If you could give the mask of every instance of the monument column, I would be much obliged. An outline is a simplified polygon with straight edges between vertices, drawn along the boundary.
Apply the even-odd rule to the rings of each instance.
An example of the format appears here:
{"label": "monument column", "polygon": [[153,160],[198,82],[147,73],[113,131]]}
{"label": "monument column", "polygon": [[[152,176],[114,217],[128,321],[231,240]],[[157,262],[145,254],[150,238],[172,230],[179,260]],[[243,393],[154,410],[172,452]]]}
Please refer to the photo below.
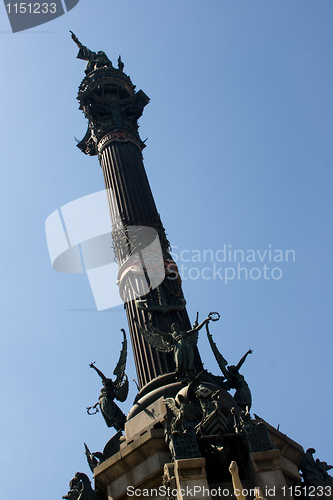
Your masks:
{"label": "monument column", "polygon": [[[142,90],[135,92],[135,87],[128,76],[123,72],[124,65],[119,57],[118,68],[114,68],[104,52],[92,52],[80,43],[73,33],[73,39],[79,48],[78,58],[87,60],[86,75],[80,85],[77,99],[88,122],[87,132],[78,146],[85,154],[98,156],[103,171],[105,186],[108,191],[109,204],[115,253],[119,268],[118,281],[120,292],[125,305],[140,389],[157,376],[175,371],[174,357],[172,352],[160,352],[151,347],[145,340],[138,329],[148,323],[165,332],[171,332],[171,324],[178,323],[182,331],[191,329],[177,267],[170,254],[170,245],[168,241],[155,204],[143,163],[142,150],[145,146],[138,133],[138,120],[150,100]],[[164,267],[161,282],[154,287],[147,261],[153,266],[158,256],[162,256],[158,265]],[[198,372],[202,370],[202,363],[196,348],[195,359],[195,368]],[[155,244],[157,234],[159,243],[159,254]],[[147,281],[142,280],[143,272]]]}

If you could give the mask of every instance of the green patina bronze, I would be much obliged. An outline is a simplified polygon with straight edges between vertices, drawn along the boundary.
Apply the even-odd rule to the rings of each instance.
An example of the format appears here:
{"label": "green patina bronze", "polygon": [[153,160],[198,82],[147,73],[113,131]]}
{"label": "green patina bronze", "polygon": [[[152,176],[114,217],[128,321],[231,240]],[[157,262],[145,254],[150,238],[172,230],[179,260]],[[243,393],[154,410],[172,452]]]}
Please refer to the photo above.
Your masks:
{"label": "green patina bronze", "polygon": [[244,376],[239,373],[239,370],[243,364],[247,356],[252,353],[251,349],[241,358],[237,365],[231,365],[227,366],[228,363],[219,351],[210,333],[207,324],[207,336],[213,352],[217,362],[227,382],[223,382],[223,387],[227,390],[236,389],[234,396],[236,403],[242,408],[251,407],[252,401],[251,393],[248,385],[244,378]]}
{"label": "green patina bronze", "polygon": [[121,402],[125,401],[127,397],[129,388],[127,375],[125,373],[127,353],[127,341],[125,332],[122,328],[124,338],[119,360],[113,374],[117,377],[113,382],[112,379],[108,378],[91,362],[89,366],[95,370],[102,379],[103,386],[99,397],[99,401],[92,406],[87,408],[88,414],[93,414],[89,411],[93,409],[97,410],[93,413],[98,413],[98,406],[99,406],[105,421],[108,427],[113,427],[118,431],[123,430],[126,419],[125,415],[116,404],[113,399],[116,399]]}
{"label": "green patina bronze", "polygon": [[70,490],[67,494],[62,497],[63,499],[68,500],[97,500],[96,492],[92,489],[90,479],[83,473],[77,472],[74,477],[69,483]]}

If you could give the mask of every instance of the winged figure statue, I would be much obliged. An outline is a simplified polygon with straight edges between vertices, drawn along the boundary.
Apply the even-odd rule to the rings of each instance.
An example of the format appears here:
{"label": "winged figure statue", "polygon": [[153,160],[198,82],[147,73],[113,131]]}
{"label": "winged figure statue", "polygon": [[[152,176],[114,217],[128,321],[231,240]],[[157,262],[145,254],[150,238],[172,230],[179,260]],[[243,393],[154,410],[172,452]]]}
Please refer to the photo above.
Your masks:
{"label": "winged figure statue", "polygon": [[228,363],[219,351],[209,331],[208,324],[206,326],[208,339],[217,362],[226,380],[227,381],[221,384],[226,390],[233,389],[237,389],[234,395],[234,399],[241,408],[251,407],[252,401],[251,393],[248,385],[244,378],[244,376],[239,373],[239,370],[243,364],[247,356],[253,352],[250,348],[240,360],[236,366],[232,365],[227,366]]}
{"label": "winged figure statue", "polygon": [[202,414],[202,410],[199,402],[196,396],[196,391],[201,381],[202,371],[188,385],[184,387],[176,394],[175,398],[169,397],[165,398],[164,401],[173,414],[173,417],[171,423],[171,432],[185,432],[186,428],[192,427],[200,421]]}
{"label": "winged figure statue", "polygon": [[176,368],[176,375],[179,380],[184,380],[192,378],[195,376],[194,364],[194,355],[195,349],[198,339],[198,334],[201,328],[210,321],[217,321],[220,317],[213,318],[213,314],[219,314],[211,312],[205,320],[199,324],[195,323],[192,329],[187,331],[182,331],[180,326],[177,322],[171,325],[171,332],[164,332],[155,327],[150,323],[146,324],[147,329],[137,324],[138,328],[140,332],[148,343],[157,350],[163,352],[174,352],[174,356]]}
{"label": "winged figure statue", "polygon": [[114,427],[117,431],[125,429],[124,428],[126,417],[114,401],[114,398],[121,402],[124,402],[127,398],[129,386],[127,375],[125,373],[127,354],[127,342],[125,330],[122,329],[124,339],[122,343],[122,348],[118,362],[113,373],[117,377],[113,382],[112,379],[108,378],[91,362],[89,366],[95,370],[102,379],[103,386],[97,403],[91,407],[87,408],[88,414],[94,414],[89,412],[92,409],[97,409],[94,413],[98,412],[98,406],[99,406],[105,421],[108,427]]}

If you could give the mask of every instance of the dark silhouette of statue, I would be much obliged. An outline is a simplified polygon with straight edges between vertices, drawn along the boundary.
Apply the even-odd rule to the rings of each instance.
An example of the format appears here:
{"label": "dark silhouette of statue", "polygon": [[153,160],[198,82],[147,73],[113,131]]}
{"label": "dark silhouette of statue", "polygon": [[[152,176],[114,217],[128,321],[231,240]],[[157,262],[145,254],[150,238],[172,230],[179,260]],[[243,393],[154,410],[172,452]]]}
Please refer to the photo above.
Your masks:
{"label": "dark silhouette of statue", "polygon": [[246,407],[251,408],[252,400],[251,393],[248,385],[244,378],[244,376],[239,373],[239,370],[243,364],[247,356],[253,352],[250,348],[246,354],[242,357],[236,366],[234,365],[227,366],[227,362],[219,351],[208,329],[208,324],[206,324],[207,336],[217,362],[227,382],[223,382],[223,386],[226,390],[233,389],[237,389],[234,395],[234,399],[241,408],[246,409]]}
{"label": "dark silhouette of statue", "polygon": [[170,429],[171,433],[178,432],[182,433],[189,429],[193,429],[195,425],[199,423],[202,416],[202,409],[199,401],[196,395],[196,391],[201,382],[201,379],[204,372],[201,372],[186,386],[179,390],[175,397],[168,397],[164,399],[164,401],[173,414],[173,417],[170,424]]}
{"label": "dark silhouette of statue", "polygon": [[97,500],[96,492],[92,489],[90,479],[83,473],[77,472],[74,477],[69,483],[70,490],[69,490],[68,494],[61,497],[66,500]]}
{"label": "dark silhouette of statue", "polygon": [[182,331],[180,326],[177,322],[171,325],[171,332],[164,332],[153,326],[151,323],[147,325],[148,327],[148,331],[138,325],[139,330],[147,342],[151,344],[156,350],[163,352],[169,352],[174,351],[174,356],[176,368],[176,375],[179,380],[185,380],[194,377],[196,374],[194,370],[194,350],[198,340],[198,334],[201,328],[210,321],[217,321],[219,317],[213,319],[212,315],[218,313],[210,313],[206,319],[202,323],[198,325],[197,320],[190,331]]}
{"label": "dark silhouette of statue", "polygon": [[114,401],[114,399],[123,402],[126,400],[129,388],[127,376],[125,374],[126,361],[127,355],[127,343],[125,331],[122,329],[124,337],[123,344],[118,363],[113,373],[116,377],[115,381],[107,377],[91,362],[89,366],[95,370],[102,379],[103,386],[97,403],[87,409],[89,415],[91,409],[96,409],[95,413],[98,412],[98,404],[99,406],[105,421],[108,427],[114,427],[117,431],[125,429],[124,428],[126,417]]}
{"label": "dark silhouette of statue", "polygon": [[[105,67],[107,68],[112,67],[112,63],[103,51],[94,52],[89,49],[80,42],[74,33],[70,31],[73,40],[79,48],[79,51],[77,57],[78,59],[87,60],[87,65],[85,71],[87,75],[91,74],[95,70]],[[120,62],[121,65],[121,59]]]}
{"label": "dark silhouette of statue", "polygon": [[97,452],[91,453],[85,442],[84,444],[85,450],[85,454],[87,458],[87,461],[91,471],[94,472],[95,467],[104,461],[105,461],[105,457],[103,453],[99,452]]}
{"label": "dark silhouette of statue", "polygon": [[333,477],[328,474],[328,470],[333,469],[333,465],[328,465],[327,462],[320,461],[319,459],[314,460],[313,454],[317,451],[313,448],[309,448],[306,452],[300,467],[302,477],[305,485],[308,487],[312,486],[316,488],[321,487],[326,488],[324,493],[324,497],[331,498],[331,496],[333,485]]}

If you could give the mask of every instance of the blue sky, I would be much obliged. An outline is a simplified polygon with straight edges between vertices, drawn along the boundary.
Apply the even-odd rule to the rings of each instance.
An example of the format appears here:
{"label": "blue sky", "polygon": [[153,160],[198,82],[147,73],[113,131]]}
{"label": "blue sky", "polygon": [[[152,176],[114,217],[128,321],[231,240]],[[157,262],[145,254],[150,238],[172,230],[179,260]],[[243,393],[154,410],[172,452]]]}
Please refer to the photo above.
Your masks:
{"label": "blue sky", "polygon": [[[241,369],[252,390],[254,412],[306,448],[315,447],[319,459],[332,463],[332,432],[328,422],[332,413],[332,251],[332,3],[327,0],[233,0],[131,1],[83,0],[67,14],[40,27],[12,35],[4,6],[0,15],[1,99],[1,215],[2,311],[0,379],[1,424],[0,429],[3,498],[14,498],[24,493],[27,500],[46,495],[57,500],[68,491],[68,482],[77,470],[90,474],[83,452],[84,440],[92,451],[101,451],[113,432],[107,428],[101,415],[87,416],[85,408],[97,402],[101,381],[88,365],[92,361],[110,377],[117,361],[122,339],[120,328],[128,329],[122,306],[97,313],[87,276],[56,273],[50,263],[44,231],[45,218],[64,204],[103,189],[103,177],[97,158],[85,157],[75,146],[74,135],[81,140],[87,128],[83,114],[77,109],[77,88],[84,75],[85,62],[76,59],[77,48],[70,39],[69,28],[92,50],[104,50],[115,65],[120,54],[137,89],[141,89],[152,99],[140,120],[140,137],[147,140],[143,158],[159,212],[180,265],[185,266],[183,286],[192,322],[198,309],[202,320],[211,310],[221,313],[221,320],[210,327],[214,338],[229,363],[234,365],[250,347],[254,351]],[[216,253],[225,248],[266,252],[265,262],[244,262],[249,278],[237,279],[237,262],[217,262]],[[217,375],[219,371],[204,334],[199,337],[199,347],[205,367]],[[269,263],[268,251],[293,249],[296,261]],[[262,265],[281,269],[281,279],[264,279]],[[235,268],[235,278],[226,283],[217,272],[221,268]],[[213,262],[184,261],[203,254],[204,250],[212,250]],[[132,382],[128,399],[121,407],[126,414],[137,392]],[[136,377],[131,353],[127,369],[130,381]],[[258,280],[250,277],[251,268],[261,269]]]}

